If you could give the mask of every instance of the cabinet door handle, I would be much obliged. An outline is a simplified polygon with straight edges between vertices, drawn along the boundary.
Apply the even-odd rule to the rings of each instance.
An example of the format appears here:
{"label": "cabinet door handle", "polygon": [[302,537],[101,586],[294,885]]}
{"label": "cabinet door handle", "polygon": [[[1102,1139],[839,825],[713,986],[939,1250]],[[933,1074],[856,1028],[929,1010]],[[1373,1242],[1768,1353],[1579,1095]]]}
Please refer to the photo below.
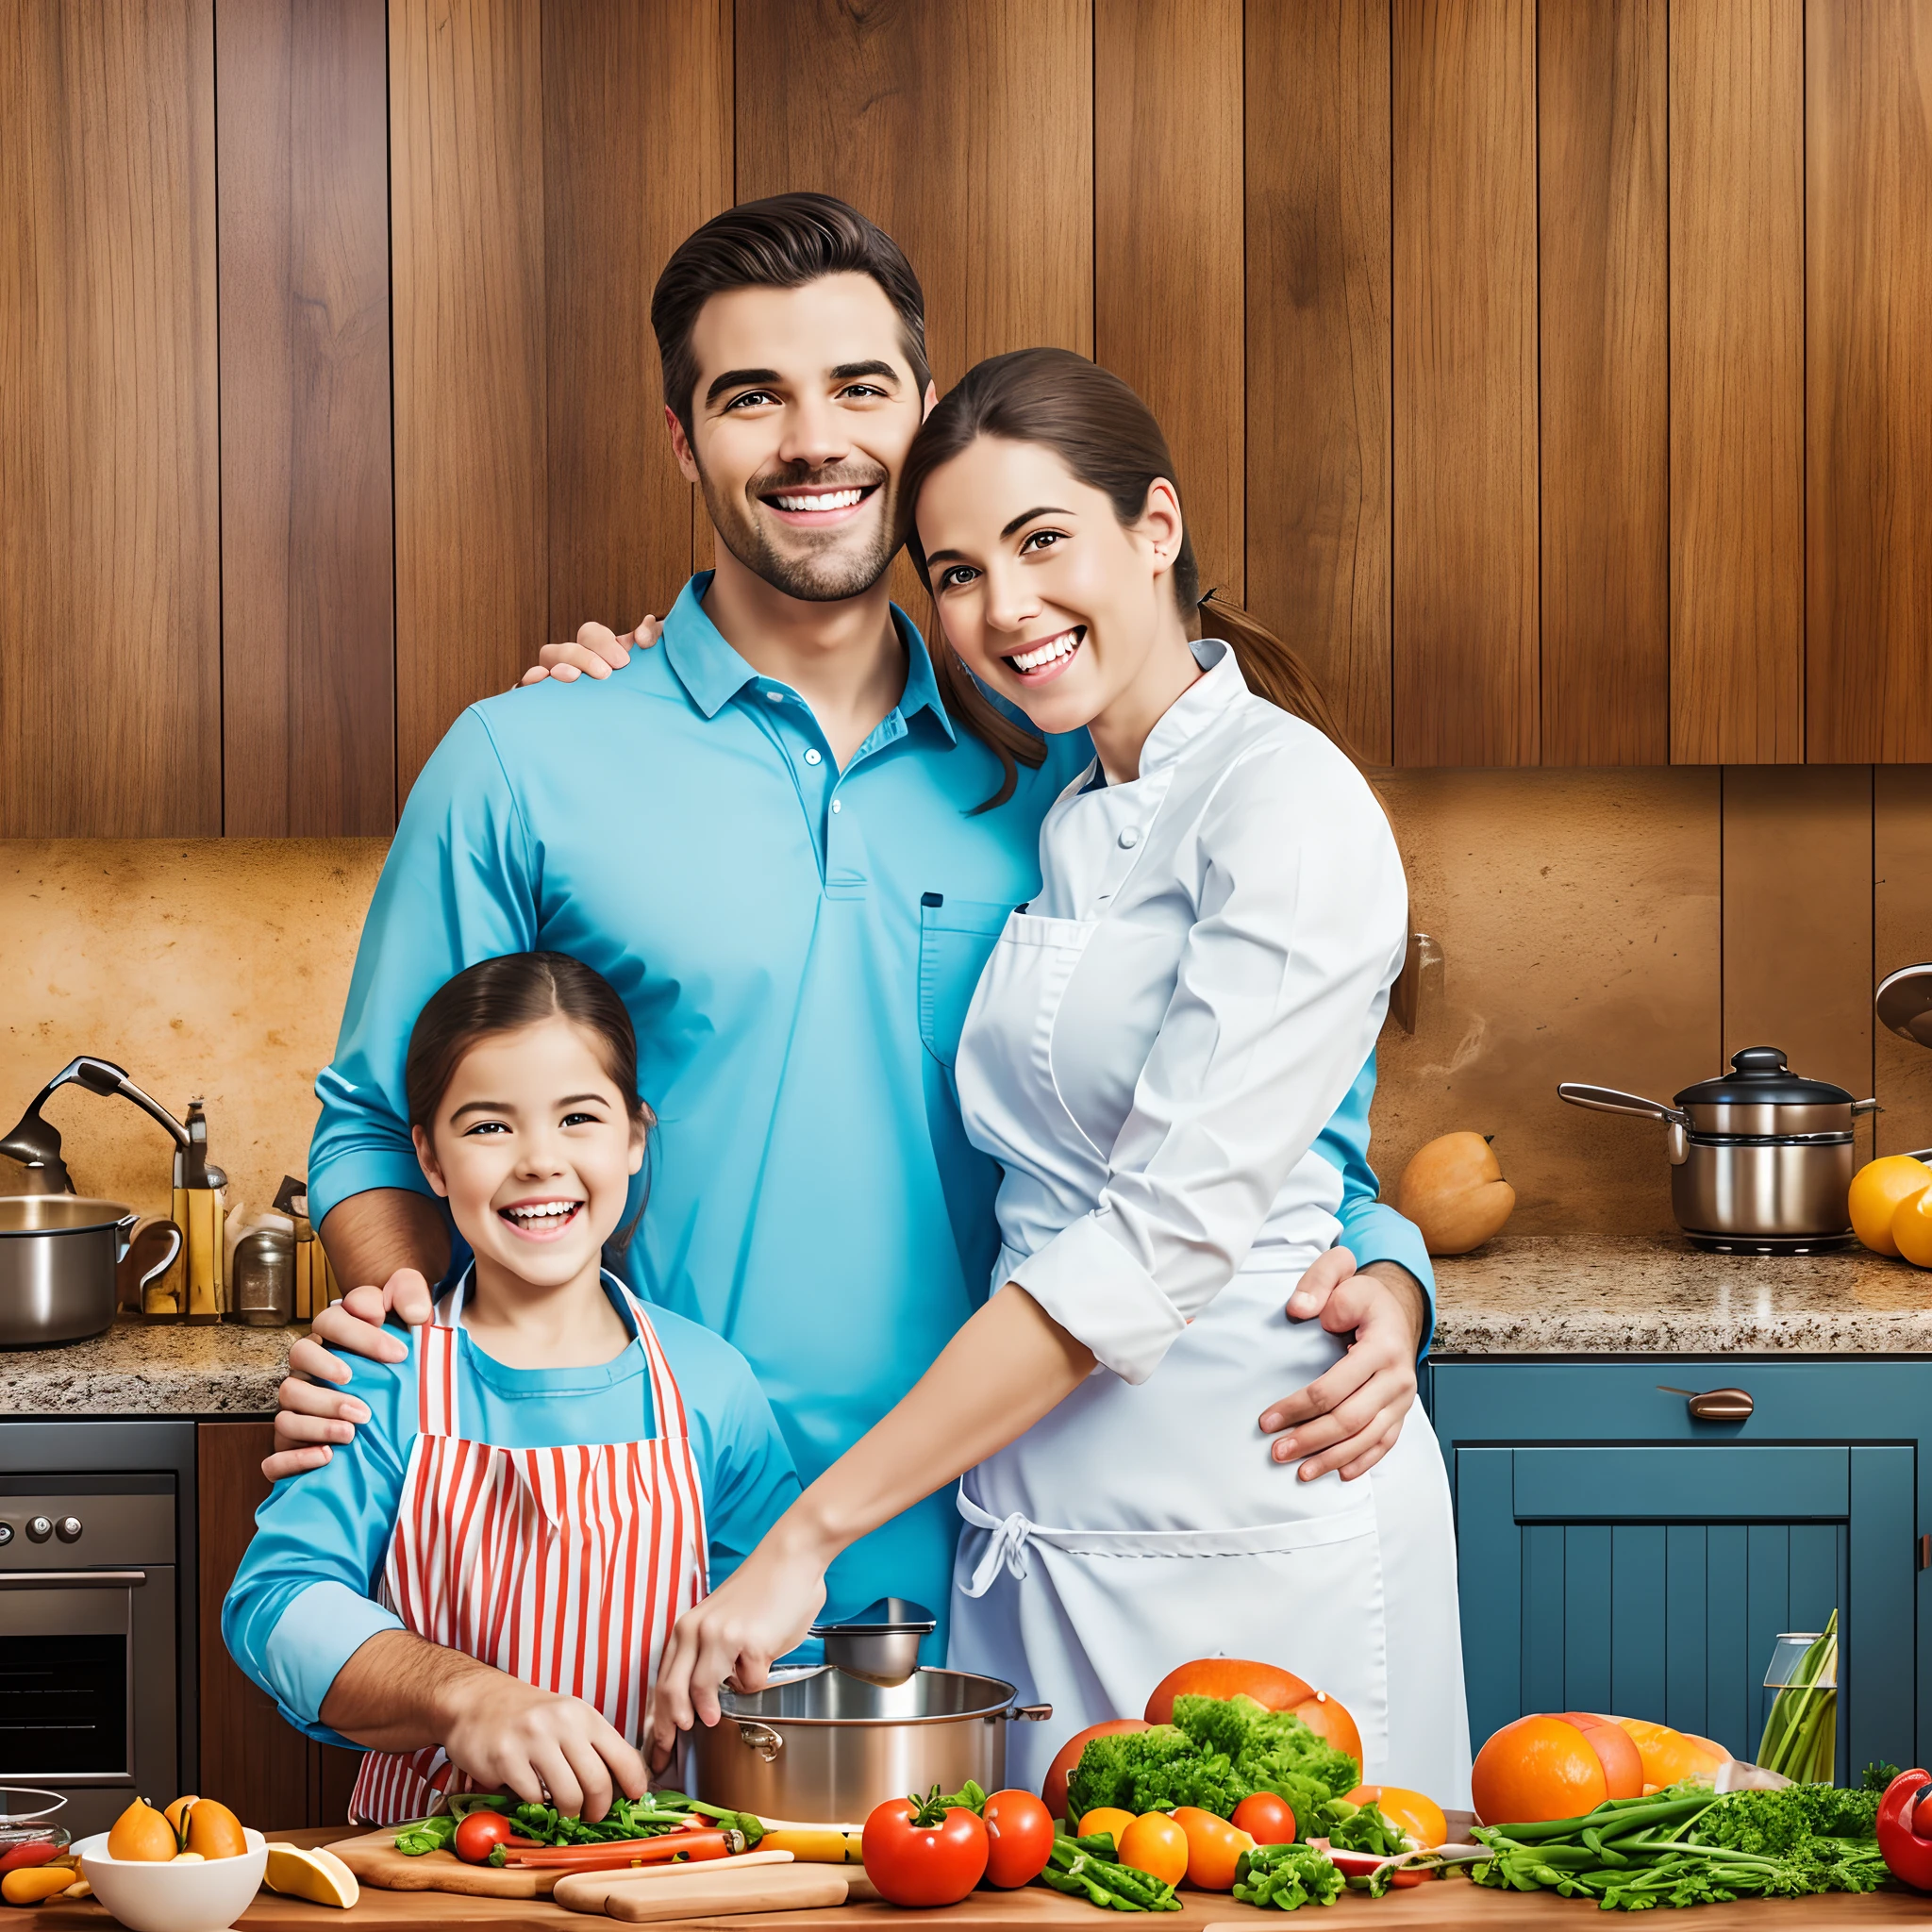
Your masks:
{"label": "cabinet door handle", "polygon": [[1657,1385],[1660,1392],[1669,1392],[1686,1396],[1689,1415],[1694,1420],[1715,1422],[1740,1422],[1754,1414],[1755,1404],[1749,1392],[1738,1388],[1724,1388],[1702,1392],[1674,1388],[1668,1385]]}

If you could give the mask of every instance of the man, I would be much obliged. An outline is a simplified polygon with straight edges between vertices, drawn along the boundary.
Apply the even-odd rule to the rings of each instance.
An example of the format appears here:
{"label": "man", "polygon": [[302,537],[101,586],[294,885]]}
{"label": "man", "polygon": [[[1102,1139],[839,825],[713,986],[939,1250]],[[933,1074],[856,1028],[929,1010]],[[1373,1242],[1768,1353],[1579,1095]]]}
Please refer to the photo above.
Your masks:
{"label": "man", "polygon": [[[449,732],[414,788],[364,928],[336,1060],[323,1074],[308,1191],[339,1278],[366,1284],[318,1327],[360,1354],[401,1353],[371,1322],[423,1319],[451,1257],[448,1230],[417,1169],[401,1107],[402,1051],[417,1010],[437,985],[474,960],[536,945],[577,955],[612,980],[635,1015],[643,1093],[658,1114],[650,1206],[624,1265],[642,1293],[721,1332],[749,1357],[808,1484],[906,1393],[986,1292],[995,1254],[995,1168],[963,1141],[949,1068],[968,999],[1007,910],[1037,890],[1037,830],[1047,806],[1091,754],[1084,738],[1038,745],[891,608],[885,576],[897,541],[897,474],[931,400],[919,283],[896,243],[843,203],[799,193],[744,206],[706,224],[672,257],[653,298],[669,434],[683,474],[701,486],[718,538],[716,573],[687,584],[653,648],[595,693],[558,679],[474,706]],[[1348,1183],[1342,1235],[1368,1268],[1338,1249],[1306,1280],[1291,1308],[1358,1336],[1350,1357],[1272,1418],[1320,1468],[1366,1467],[1400,1426],[1426,1323],[1426,1260],[1414,1228],[1376,1204],[1365,1162],[1366,1082],[1326,1136]],[[889,1594],[919,1598],[941,1617],[927,1655],[941,1657],[958,1519],[941,1494],[854,1545],[828,1575],[830,1615]],[[312,1466],[351,1436],[360,1407],[295,1375],[283,1384],[274,1477]],[[341,1364],[305,1341],[291,1365],[340,1381]],[[344,1658],[367,1632],[337,1632]]]}

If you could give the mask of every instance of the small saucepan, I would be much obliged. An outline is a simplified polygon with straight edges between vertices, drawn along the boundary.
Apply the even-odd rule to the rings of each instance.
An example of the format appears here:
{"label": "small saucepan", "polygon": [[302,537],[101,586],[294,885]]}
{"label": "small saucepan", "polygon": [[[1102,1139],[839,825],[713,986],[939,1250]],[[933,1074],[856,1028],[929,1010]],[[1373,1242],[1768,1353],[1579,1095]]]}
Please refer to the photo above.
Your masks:
{"label": "small saucepan", "polygon": [[1674,1106],[1596,1086],[1563,1083],[1557,1092],[1566,1102],[1599,1110],[1654,1118],[1665,1124],[1674,1216],[1694,1245],[1717,1252],[1814,1253],[1849,1241],[1848,1195],[1855,1166],[1853,1121],[1879,1108],[1875,1099],[1855,1100],[1845,1088],[1791,1074],[1781,1049],[1753,1046],[1732,1056],[1730,1074],[1694,1084],[1676,1094]]}
{"label": "small saucepan", "polygon": [[173,1221],[160,1216],[143,1220],[124,1203],[61,1194],[0,1196],[0,1347],[40,1346],[97,1336],[111,1326],[121,1303],[141,1307],[141,1290],[167,1271],[181,1251],[181,1233]]}

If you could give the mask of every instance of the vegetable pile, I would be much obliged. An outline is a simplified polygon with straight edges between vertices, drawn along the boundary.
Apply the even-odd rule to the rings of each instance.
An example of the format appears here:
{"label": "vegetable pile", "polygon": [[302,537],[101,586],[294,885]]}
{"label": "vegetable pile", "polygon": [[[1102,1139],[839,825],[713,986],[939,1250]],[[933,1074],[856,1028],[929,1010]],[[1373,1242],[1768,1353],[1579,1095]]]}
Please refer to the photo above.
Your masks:
{"label": "vegetable pile", "polygon": [[[756,1847],[763,1834],[763,1824],[755,1816],[700,1803],[675,1791],[655,1791],[637,1801],[618,1796],[604,1819],[594,1822],[501,1793],[465,1793],[453,1798],[450,1810],[407,1825],[394,1838],[395,1848],[411,1857],[449,1848],[467,1862],[584,1869],[681,1857],[721,1857]],[[675,1844],[656,1842],[675,1837]]]}

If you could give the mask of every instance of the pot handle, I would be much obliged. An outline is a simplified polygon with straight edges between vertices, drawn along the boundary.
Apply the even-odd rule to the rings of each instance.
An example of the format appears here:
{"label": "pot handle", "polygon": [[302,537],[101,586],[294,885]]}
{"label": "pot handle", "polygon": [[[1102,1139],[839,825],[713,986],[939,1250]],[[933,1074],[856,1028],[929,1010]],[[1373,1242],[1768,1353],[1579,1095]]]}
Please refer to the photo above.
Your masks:
{"label": "pot handle", "polygon": [[1685,1128],[1690,1126],[1690,1116],[1679,1109],[1656,1101],[1617,1091],[1584,1084],[1561,1083],[1558,1087],[1559,1097],[1569,1103],[1597,1110],[1650,1118]]}
{"label": "pot handle", "polygon": [[[131,1217],[117,1229],[124,1237],[124,1248],[116,1267],[117,1299],[121,1305],[139,1310],[142,1307],[142,1291],[172,1267],[183,1249],[183,1234],[177,1224],[163,1215],[139,1218]],[[160,1249],[160,1259],[149,1263],[150,1251]]]}
{"label": "pot handle", "polygon": [[1042,1722],[1052,1718],[1053,1708],[1052,1704],[1035,1704],[1011,1707],[1003,1714],[1008,1721]]}
{"label": "pot handle", "polygon": [[776,1758],[784,1747],[783,1736],[770,1726],[755,1721],[740,1720],[738,1726],[741,1742],[757,1753],[763,1762],[769,1764]]}
{"label": "pot handle", "polygon": [[1868,1113],[1874,1114],[1885,1110],[1879,1101],[1875,1097],[1852,1102],[1850,1112],[1854,1118]]}

